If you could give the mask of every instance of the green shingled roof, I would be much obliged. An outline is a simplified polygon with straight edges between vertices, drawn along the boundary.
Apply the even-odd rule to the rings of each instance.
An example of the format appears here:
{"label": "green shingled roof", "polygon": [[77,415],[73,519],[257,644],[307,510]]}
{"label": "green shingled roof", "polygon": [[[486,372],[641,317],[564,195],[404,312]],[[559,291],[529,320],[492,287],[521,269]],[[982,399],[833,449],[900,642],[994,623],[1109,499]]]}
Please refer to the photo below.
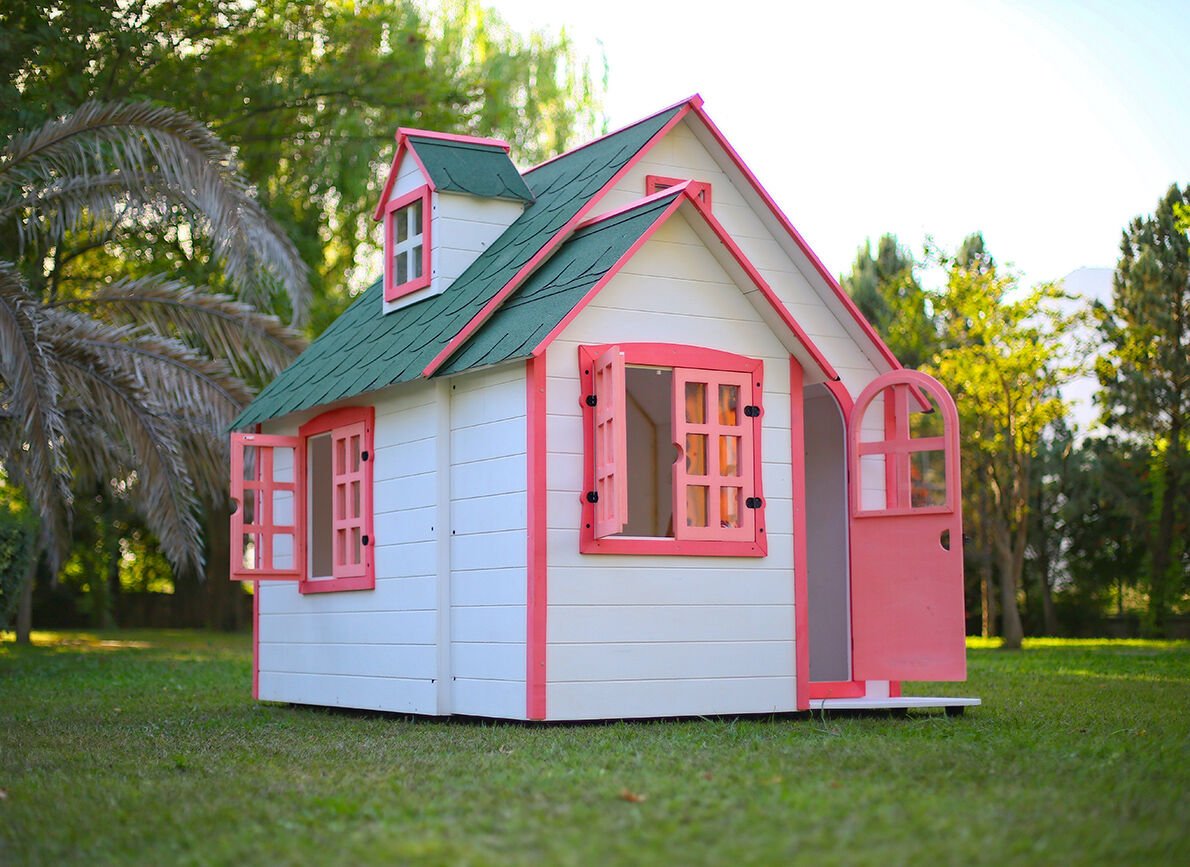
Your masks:
{"label": "green shingled roof", "polygon": [[268,385],[231,425],[237,430],[262,421],[419,378],[427,365],[462,329],[559,231],[683,107],[677,106],[526,172],[524,178],[535,197],[522,214],[444,293],[386,315],[382,313],[382,279],[365,290],[347,310],[326,329],[294,363]]}
{"label": "green shingled roof", "polygon": [[415,136],[410,134],[408,141],[415,151],[438,191],[467,193],[478,197],[507,199],[530,202],[534,199],[533,194],[503,148],[499,146]]}
{"label": "green shingled roof", "polygon": [[439,372],[446,374],[528,357],[537,346],[656,222],[680,191],[664,196],[578,231],[504,303],[492,317]]}

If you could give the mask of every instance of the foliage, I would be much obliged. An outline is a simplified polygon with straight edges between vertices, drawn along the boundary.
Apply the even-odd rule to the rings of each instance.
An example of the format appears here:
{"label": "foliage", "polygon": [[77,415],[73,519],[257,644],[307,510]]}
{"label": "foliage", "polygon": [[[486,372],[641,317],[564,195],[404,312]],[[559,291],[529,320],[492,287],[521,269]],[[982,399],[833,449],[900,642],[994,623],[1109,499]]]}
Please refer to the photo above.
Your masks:
{"label": "foliage", "polygon": [[965,510],[980,511],[979,493],[986,490],[988,502],[980,518],[988,523],[988,537],[994,548],[1000,581],[1004,634],[1009,644],[1018,646],[1022,635],[1017,598],[1026,551],[1032,464],[1045,430],[1067,412],[1057,388],[1080,370],[1077,358],[1069,357],[1068,339],[1079,317],[1060,312],[1054,303],[1064,296],[1056,287],[1047,284],[1022,292],[1013,276],[1001,274],[987,252],[971,253],[970,244],[965,262],[958,259],[943,260],[948,267],[947,286],[930,296],[941,322],[941,347],[928,369],[956,396],[962,432],[962,459],[968,471]]}
{"label": "foliage", "polygon": [[900,246],[894,236],[886,234],[879,239],[876,254],[872,254],[869,240],[858,251],[850,274],[839,281],[861,312],[883,338],[896,357],[907,367],[917,368],[929,360],[937,346],[937,329],[927,297],[914,273],[917,266],[911,254]]}
{"label": "foliage", "polygon": [[38,529],[36,517],[15,488],[6,484],[0,473],[0,630],[6,629],[15,615],[20,591],[24,581],[36,559]]}
{"label": "foliage", "polygon": [[[66,284],[76,251],[148,232],[210,238],[211,264],[225,281],[251,294],[268,285],[283,286],[296,310],[305,302],[305,267],[286,237],[255,202],[230,150],[201,125],[181,113],[149,105],[87,103],[72,113],[10,136],[0,153],[0,226],[16,239],[0,261],[0,456],[11,479],[21,486],[41,520],[41,544],[55,564],[67,548],[73,491],[111,484],[126,494],[175,565],[193,569],[201,564],[201,542],[195,513],[198,497],[224,490],[226,461],[223,430],[252,393],[236,372],[282,367],[300,349],[301,341],[277,322],[228,297],[213,295],[197,300],[203,289],[154,275],[120,282],[111,272]],[[258,357],[245,365],[233,359],[252,354]]]}
{"label": "foliage", "polygon": [[[467,0],[448,0],[429,10],[411,0],[357,0],[313,4],[303,0],[181,0],[169,3],[113,0],[20,0],[0,16],[8,50],[0,64],[1,102],[24,126],[41,121],[29,112],[62,112],[89,98],[159,100],[195,113],[235,150],[264,207],[294,241],[312,271],[314,300],[310,330],[317,334],[349,301],[348,288],[360,289],[376,276],[378,235],[370,218],[399,125],[507,137],[519,158],[531,162],[561,149],[577,133],[598,125],[594,101],[597,86],[565,35],[516,34],[493,12]],[[135,251],[155,261],[183,258],[156,238]]]}
{"label": "foliage", "polygon": [[1153,215],[1134,218],[1123,233],[1120,258],[1114,280],[1111,310],[1098,308],[1103,339],[1108,348],[1097,364],[1104,423],[1147,442],[1159,464],[1153,477],[1161,488],[1148,529],[1150,556],[1147,570],[1150,584],[1150,621],[1159,626],[1172,604],[1188,586],[1190,555],[1186,539],[1190,532],[1190,435],[1187,431],[1190,402],[1190,232],[1179,216],[1190,203],[1190,187],[1182,191],[1175,183],[1165,194]]}
{"label": "foliage", "polygon": [[44,635],[27,651],[0,644],[0,787],[0,859],[8,863],[326,863],[328,851],[336,862],[462,864],[872,864],[904,863],[1023,864],[1172,864],[1190,847],[1186,813],[1190,774],[1184,751],[1190,720],[1190,646],[1185,642],[1028,642],[1020,655],[973,648],[969,683],[906,687],[906,694],[978,694],[985,704],[954,720],[939,714],[766,717],[547,726],[432,720],[253,703],[249,695],[251,653],[247,637],[200,633],[121,632]]}

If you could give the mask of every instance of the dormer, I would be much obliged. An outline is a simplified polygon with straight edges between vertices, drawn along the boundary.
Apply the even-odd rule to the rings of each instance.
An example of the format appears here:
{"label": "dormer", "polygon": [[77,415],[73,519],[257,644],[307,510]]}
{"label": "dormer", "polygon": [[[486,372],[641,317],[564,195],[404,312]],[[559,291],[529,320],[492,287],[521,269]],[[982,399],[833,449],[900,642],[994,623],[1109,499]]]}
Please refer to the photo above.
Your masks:
{"label": "dormer", "polygon": [[534,197],[509,157],[509,144],[501,140],[402,128],[396,133],[397,148],[374,219],[383,224],[385,314],[444,292],[519,215]]}

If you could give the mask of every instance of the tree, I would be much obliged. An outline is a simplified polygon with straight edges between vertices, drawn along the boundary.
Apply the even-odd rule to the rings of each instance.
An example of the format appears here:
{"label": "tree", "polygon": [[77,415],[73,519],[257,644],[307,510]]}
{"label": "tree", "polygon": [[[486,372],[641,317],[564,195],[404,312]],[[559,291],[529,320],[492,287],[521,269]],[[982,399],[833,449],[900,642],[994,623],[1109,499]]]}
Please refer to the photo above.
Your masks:
{"label": "tree", "polygon": [[1179,216],[1190,206],[1190,185],[1184,191],[1174,184],[1159,202],[1154,215],[1134,218],[1123,233],[1120,258],[1113,282],[1113,297],[1110,311],[1099,308],[1102,334],[1108,349],[1097,365],[1104,424],[1139,438],[1149,446],[1157,465],[1154,515],[1148,529],[1149,624],[1156,629],[1161,627],[1173,601],[1184,591],[1188,566],[1186,487],[1190,486],[1190,439],[1187,435],[1187,415],[1190,408],[1190,236]]}
{"label": "tree", "polygon": [[8,477],[22,488],[41,525],[40,547],[55,569],[68,545],[73,490],[116,485],[144,520],[177,570],[196,570],[202,565],[202,543],[196,511],[199,496],[220,497],[226,478],[225,427],[251,396],[243,377],[275,374],[294,357],[302,342],[275,319],[234,300],[160,275],[124,279],[109,271],[102,279],[70,280],[70,265],[85,250],[120,251],[120,245],[146,233],[175,239],[182,252],[206,246],[204,257],[225,282],[259,299],[284,289],[295,311],[306,303],[305,267],[290,242],[255,201],[228,148],[199,123],[181,113],[151,105],[88,103],[66,116],[10,137],[0,153],[0,227],[13,242],[0,257],[0,460]]}
{"label": "tree", "polygon": [[893,235],[885,234],[879,238],[876,255],[872,255],[870,241],[866,241],[858,251],[851,273],[841,279],[841,283],[861,312],[885,341],[896,357],[907,367],[917,368],[928,360],[936,348],[937,338],[936,324],[926,296],[915,275],[916,263],[910,253],[902,248]]}
{"label": "tree", "polygon": [[[1013,276],[1002,276],[989,256],[982,252],[964,261],[949,259],[947,285],[930,297],[940,316],[942,346],[928,369],[955,393],[963,434],[963,460],[967,468],[966,510],[979,510],[991,543],[1000,584],[1000,604],[1005,648],[1019,648],[1023,635],[1018,598],[1028,538],[1029,496],[1033,461],[1046,428],[1066,413],[1057,388],[1077,371],[1077,364],[1067,361],[1063,338],[1069,333],[1075,318],[1058,313],[1051,304],[1062,295],[1048,283],[1022,294]],[[979,503],[979,497],[986,494],[986,503]]]}
{"label": "tree", "polygon": [[[87,99],[162,101],[196,114],[234,149],[263,206],[293,240],[310,268],[313,294],[309,331],[316,334],[350,302],[350,290],[370,284],[378,267],[378,236],[371,218],[399,125],[508,138],[518,158],[532,163],[563,148],[575,133],[596,126],[595,83],[565,35],[516,34],[493,12],[467,0],[448,0],[431,12],[411,0],[361,0],[318,4],[293,0],[181,0],[162,4],[139,0],[18,0],[0,13],[0,80],[0,122],[7,110],[22,127],[43,121],[36,111],[63,112]],[[154,237],[136,253],[160,258],[168,253]]]}

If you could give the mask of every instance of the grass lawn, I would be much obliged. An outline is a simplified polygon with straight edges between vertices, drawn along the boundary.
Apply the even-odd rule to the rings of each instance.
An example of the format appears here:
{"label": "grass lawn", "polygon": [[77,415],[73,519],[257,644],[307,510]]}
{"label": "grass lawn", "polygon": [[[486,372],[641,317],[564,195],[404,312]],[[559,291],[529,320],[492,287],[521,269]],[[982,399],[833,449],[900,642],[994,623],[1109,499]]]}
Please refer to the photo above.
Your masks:
{"label": "grass lawn", "polygon": [[[1019,654],[973,643],[970,682],[933,688],[982,698],[985,704],[956,719],[933,713],[887,716],[676,721],[532,727],[485,722],[423,720],[256,704],[251,700],[249,638],[197,632],[38,633],[30,650],[0,643],[0,864],[130,863],[730,864],[1186,864],[1190,850],[1190,642],[1035,641]],[[906,685],[906,694],[926,694],[925,685]]]}

